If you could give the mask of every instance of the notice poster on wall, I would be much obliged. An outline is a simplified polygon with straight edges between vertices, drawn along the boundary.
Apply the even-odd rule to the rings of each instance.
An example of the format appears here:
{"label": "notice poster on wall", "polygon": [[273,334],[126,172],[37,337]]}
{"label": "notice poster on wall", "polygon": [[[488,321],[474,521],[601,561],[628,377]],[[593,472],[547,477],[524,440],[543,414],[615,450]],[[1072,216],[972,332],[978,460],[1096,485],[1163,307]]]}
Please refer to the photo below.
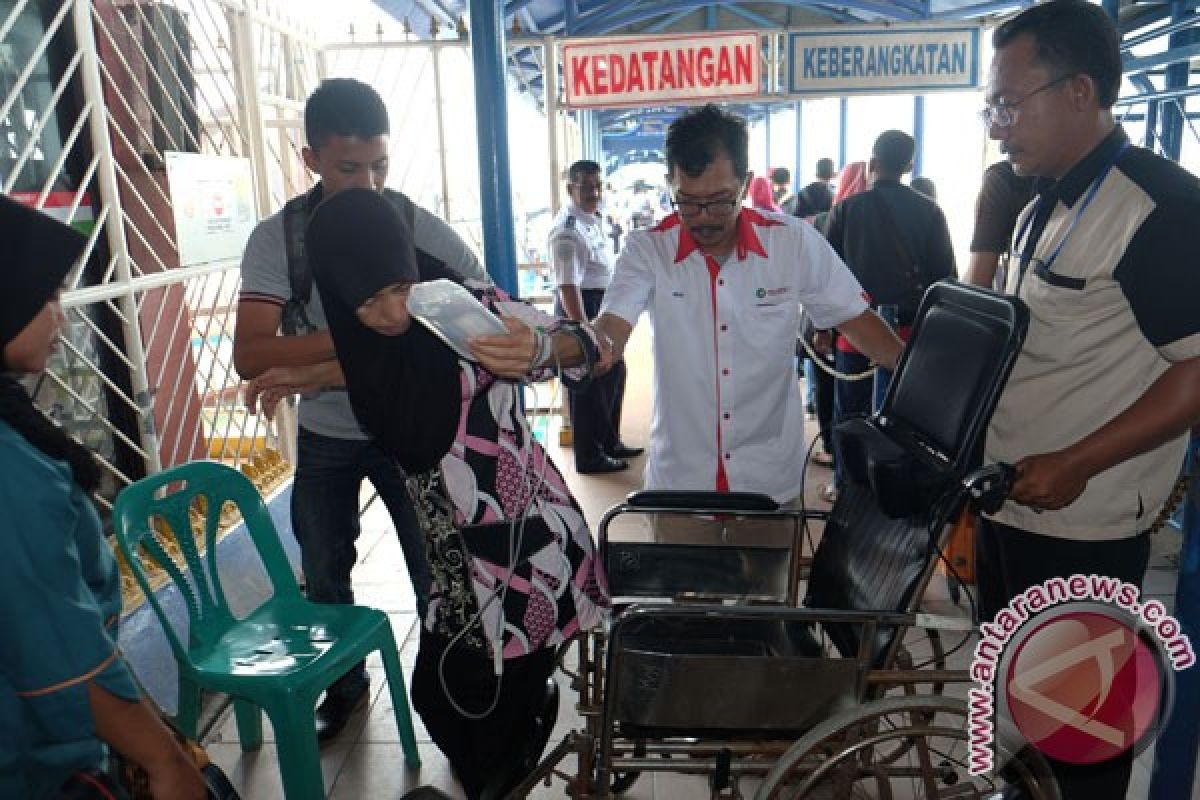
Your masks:
{"label": "notice poster on wall", "polygon": [[570,108],[607,108],[695,103],[758,96],[761,91],[761,36],[755,32],[724,32],[689,35],[632,36],[567,41],[561,46],[565,83],[565,105]]}
{"label": "notice poster on wall", "polygon": [[976,26],[897,26],[883,28],[851,27],[797,31],[788,34],[788,90],[789,94],[833,96],[850,94],[925,93],[934,91],[976,89],[980,82],[980,28]]}
{"label": "notice poster on wall", "polygon": [[165,157],[172,204],[180,266],[192,266],[225,260],[240,259],[247,240],[256,223],[252,168],[249,160],[244,158],[167,151]]}

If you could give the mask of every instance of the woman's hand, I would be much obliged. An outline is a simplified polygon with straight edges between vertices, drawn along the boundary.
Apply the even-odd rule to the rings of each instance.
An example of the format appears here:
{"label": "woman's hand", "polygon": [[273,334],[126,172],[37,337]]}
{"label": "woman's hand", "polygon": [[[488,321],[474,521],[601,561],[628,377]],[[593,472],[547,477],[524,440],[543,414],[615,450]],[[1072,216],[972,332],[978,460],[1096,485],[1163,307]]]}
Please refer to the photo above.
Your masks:
{"label": "woman's hand", "polygon": [[514,379],[521,379],[528,375],[533,368],[538,348],[537,338],[533,329],[516,317],[502,316],[501,319],[509,333],[474,337],[469,340],[468,345],[471,353],[485,369],[499,377]]}

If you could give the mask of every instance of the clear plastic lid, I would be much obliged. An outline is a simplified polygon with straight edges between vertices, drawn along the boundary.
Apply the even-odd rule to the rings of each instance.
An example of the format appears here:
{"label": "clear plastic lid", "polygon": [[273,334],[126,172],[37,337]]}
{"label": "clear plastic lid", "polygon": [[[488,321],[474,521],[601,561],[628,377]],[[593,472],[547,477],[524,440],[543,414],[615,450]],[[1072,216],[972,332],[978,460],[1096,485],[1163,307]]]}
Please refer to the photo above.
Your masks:
{"label": "clear plastic lid", "polygon": [[408,301],[408,310],[413,317],[440,338],[458,354],[467,359],[474,360],[467,346],[467,340],[476,336],[507,333],[507,329],[500,319],[490,311],[465,287],[445,278],[433,281],[417,283],[411,289]]}

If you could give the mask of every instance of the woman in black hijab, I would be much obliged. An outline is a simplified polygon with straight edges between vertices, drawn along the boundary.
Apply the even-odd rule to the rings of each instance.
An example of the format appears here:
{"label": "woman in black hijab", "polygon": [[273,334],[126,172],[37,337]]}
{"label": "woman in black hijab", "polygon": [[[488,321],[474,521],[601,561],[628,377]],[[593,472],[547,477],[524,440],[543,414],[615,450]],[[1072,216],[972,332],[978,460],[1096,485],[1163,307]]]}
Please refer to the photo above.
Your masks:
{"label": "woman in black hijab", "polygon": [[39,412],[16,377],[43,373],[64,320],[57,296],[63,279],[84,251],[85,236],[0,194],[0,226],[7,248],[0,260],[0,504],[4,511],[0,531],[5,553],[0,563],[0,731],[0,798],[112,797],[96,790],[109,746],[146,770],[155,799],[207,797],[202,777],[137,688],[115,645],[121,598],[117,567],[89,497],[102,475],[92,455]]}
{"label": "woman in black hijab", "polygon": [[[478,362],[461,357],[408,314],[407,297],[414,283],[444,278],[463,284],[463,278],[418,260],[407,225],[389,201],[371,190],[346,190],[326,200],[313,215],[305,241],[351,403],[362,426],[406,471],[434,577],[412,683],[412,699],[435,743],[446,754],[469,797],[503,797],[535,763],[554,723],[556,696],[546,688],[554,667],[556,648],[578,632],[599,625],[609,600],[585,518],[563,479],[529,429],[520,402],[521,384],[512,377],[526,373],[548,378],[555,353],[583,356],[584,366],[562,372],[566,382],[585,380],[598,352],[587,328],[541,315],[539,331],[513,318],[505,320],[514,340],[529,347]],[[495,286],[466,282],[465,286],[492,311],[516,310]],[[523,315],[539,313],[525,305]]]}

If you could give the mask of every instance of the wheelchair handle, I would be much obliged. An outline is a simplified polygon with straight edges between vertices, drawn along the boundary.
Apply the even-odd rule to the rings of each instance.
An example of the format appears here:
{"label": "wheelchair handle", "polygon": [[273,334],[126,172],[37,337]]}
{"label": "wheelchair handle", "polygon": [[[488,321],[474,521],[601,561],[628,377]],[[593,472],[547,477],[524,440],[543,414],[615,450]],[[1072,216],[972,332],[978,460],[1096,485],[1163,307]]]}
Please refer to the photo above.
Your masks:
{"label": "wheelchair handle", "polygon": [[973,505],[982,513],[993,514],[999,510],[1008,496],[1016,479],[1015,468],[1007,463],[999,462],[978,469],[968,474],[962,481],[962,485]]}

